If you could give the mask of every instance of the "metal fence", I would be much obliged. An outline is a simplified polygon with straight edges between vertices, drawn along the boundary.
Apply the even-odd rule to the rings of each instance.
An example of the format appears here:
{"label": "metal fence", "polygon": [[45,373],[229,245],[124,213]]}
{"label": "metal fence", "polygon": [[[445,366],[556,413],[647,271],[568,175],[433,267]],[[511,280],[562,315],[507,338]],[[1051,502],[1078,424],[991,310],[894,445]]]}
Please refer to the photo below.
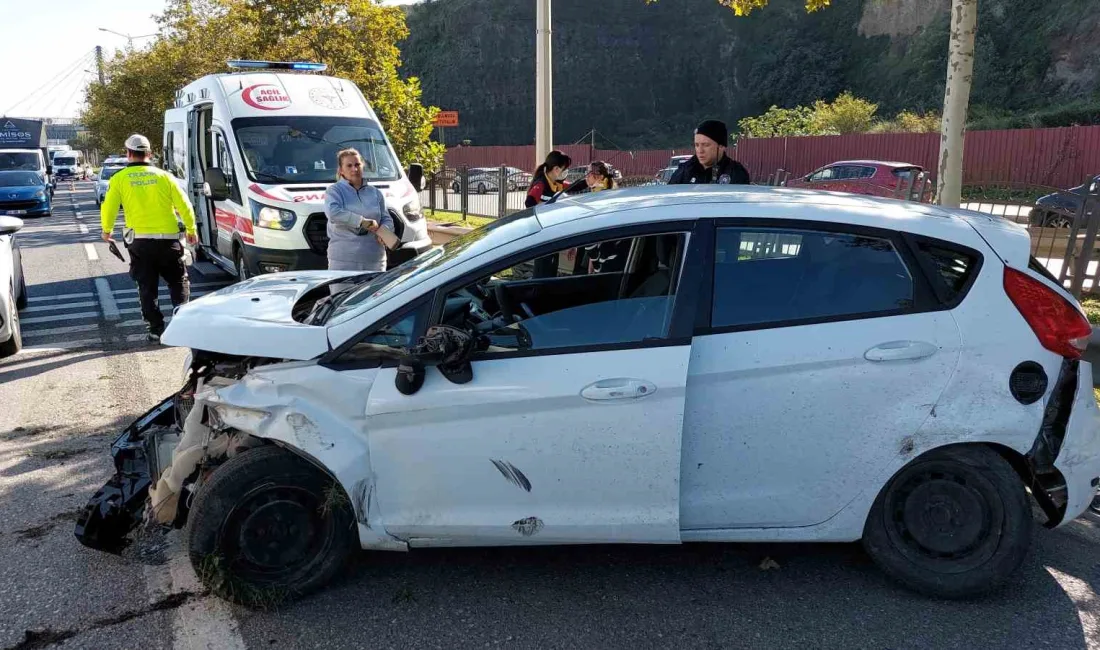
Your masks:
{"label": "metal fence", "polygon": [[[420,203],[434,221],[452,222],[471,222],[470,217],[491,218],[503,217],[524,209],[533,175],[517,168],[502,165],[495,167],[473,167],[447,168],[438,173],[427,176],[424,189],[420,193]],[[615,180],[618,187],[632,187],[656,182],[649,176],[621,176]],[[571,170],[569,182],[575,182],[583,178],[583,171]]]}

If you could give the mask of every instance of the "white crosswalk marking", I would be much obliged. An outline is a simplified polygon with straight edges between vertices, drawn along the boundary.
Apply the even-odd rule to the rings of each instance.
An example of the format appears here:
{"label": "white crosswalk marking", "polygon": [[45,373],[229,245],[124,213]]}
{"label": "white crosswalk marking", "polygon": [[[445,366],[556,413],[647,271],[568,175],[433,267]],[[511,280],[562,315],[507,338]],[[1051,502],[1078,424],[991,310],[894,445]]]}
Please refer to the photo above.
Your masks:
{"label": "white crosswalk marking", "polygon": [[99,328],[98,324],[85,324],[83,325],[69,326],[54,328],[45,328],[29,329],[23,330],[22,334],[24,339],[34,339],[82,332],[97,331]]}
{"label": "white crosswalk marking", "polygon": [[37,313],[47,311],[55,311],[76,308],[94,307],[97,303],[94,301],[84,301],[80,302],[43,304],[41,305],[30,306],[24,309],[21,313],[28,314]]}
{"label": "white crosswalk marking", "polygon": [[79,298],[89,298],[94,296],[94,294],[90,292],[82,292],[78,293],[74,293],[46,296],[35,296],[33,295],[28,298],[28,302],[33,304],[34,303]]}

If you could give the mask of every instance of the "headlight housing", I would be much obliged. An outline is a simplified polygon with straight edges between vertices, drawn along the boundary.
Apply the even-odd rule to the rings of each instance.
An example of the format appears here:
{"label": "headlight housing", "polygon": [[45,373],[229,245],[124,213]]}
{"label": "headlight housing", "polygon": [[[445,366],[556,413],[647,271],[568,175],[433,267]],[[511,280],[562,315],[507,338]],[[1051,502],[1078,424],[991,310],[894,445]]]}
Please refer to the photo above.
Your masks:
{"label": "headlight housing", "polygon": [[44,189],[40,189],[42,190],[38,190],[35,194],[35,198],[39,199],[43,199],[46,197],[46,193]]}
{"label": "headlight housing", "polygon": [[290,230],[296,222],[296,214],[292,211],[265,205],[250,199],[252,219],[255,226],[274,230]]}

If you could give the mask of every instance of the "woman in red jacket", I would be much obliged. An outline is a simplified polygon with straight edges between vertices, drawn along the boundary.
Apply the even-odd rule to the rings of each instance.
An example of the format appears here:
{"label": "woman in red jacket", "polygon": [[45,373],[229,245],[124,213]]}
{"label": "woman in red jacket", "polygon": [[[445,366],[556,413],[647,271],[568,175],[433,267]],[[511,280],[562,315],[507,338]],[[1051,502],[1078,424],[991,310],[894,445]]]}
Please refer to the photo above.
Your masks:
{"label": "woman in red jacket", "polygon": [[568,186],[564,183],[572,159],[561,151],[554,150],[547,155],[545,162],[537,167],[534,173],[525,202],[525,207],[530,208],[549,200],[552,196]]}

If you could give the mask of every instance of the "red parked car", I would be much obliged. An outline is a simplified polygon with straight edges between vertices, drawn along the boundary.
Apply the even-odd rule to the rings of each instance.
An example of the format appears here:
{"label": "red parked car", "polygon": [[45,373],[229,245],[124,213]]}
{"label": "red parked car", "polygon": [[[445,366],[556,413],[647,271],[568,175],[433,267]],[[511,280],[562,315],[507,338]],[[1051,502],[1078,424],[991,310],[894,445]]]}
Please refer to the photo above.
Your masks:
{"label": "red parked car", "polygon": [[[875,196],[903,198],[904,192],[909,188],[909,179],[924,171],[920,166],[906,163],[865,160],[854,161],[838,161],[818,169],[806,176],[788,181],[787,186],[837,191]],[[902,191],[898,193],[899,183]]]}

